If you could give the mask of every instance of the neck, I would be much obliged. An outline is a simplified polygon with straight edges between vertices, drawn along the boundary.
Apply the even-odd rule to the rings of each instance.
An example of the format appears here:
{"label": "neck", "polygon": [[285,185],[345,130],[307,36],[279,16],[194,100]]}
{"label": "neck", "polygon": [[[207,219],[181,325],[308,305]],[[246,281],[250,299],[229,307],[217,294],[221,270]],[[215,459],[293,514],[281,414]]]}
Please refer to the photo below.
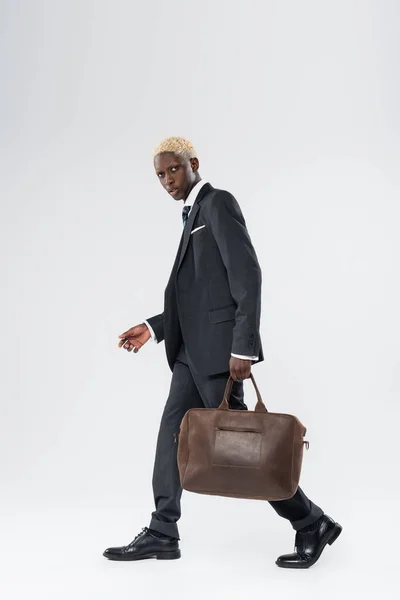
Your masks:
{"label": "neck", "polygon": [[187,199],[194,186],[200,181],[201,181],[201,179],[200,175],[197,175],[193,183],[189,189],[184,200],[185,203]]}

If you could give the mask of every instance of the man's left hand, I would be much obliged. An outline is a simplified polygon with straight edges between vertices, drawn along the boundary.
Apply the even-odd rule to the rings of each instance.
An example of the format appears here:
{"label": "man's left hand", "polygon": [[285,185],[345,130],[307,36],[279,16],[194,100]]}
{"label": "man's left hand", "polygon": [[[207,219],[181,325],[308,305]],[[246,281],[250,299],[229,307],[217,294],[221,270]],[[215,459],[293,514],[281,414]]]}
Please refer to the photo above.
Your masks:
{"label": "man's left hand", "polygon": [[251,370],[251,360],[240,359],[232,356],[229,363],[230,369],[230,375],[234,381],[239,380],[250,378]]}

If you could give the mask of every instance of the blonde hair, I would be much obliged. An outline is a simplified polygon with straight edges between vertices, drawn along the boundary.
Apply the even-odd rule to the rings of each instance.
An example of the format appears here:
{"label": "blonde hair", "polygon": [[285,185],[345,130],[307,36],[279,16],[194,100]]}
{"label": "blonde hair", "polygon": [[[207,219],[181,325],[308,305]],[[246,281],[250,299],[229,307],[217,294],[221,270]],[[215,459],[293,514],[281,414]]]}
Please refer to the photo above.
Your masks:
{"label": "blonde hair", "polygon": [[153,151],[153,159],[157,156],[162,153],[170,152],[174,154],[179,155],[188,160],[197,157],[196,151],[192,143],[188,140],[182,137],[168,137],[161,142]]}

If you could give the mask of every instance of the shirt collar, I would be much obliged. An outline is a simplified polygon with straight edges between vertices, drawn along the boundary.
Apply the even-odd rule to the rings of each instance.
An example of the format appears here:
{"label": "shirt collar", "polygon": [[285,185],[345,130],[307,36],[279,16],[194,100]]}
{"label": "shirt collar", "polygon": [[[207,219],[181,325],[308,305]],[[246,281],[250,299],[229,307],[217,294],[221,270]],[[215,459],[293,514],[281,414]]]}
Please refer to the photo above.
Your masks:
{"label": "shirt collar", "polygon": [[194,185],[184,203],[184,205],[188,205],[192,206],[196,199],[198,195],[198,194],[204,185],[208,183],[209,182],[203,179],[202,179]]}

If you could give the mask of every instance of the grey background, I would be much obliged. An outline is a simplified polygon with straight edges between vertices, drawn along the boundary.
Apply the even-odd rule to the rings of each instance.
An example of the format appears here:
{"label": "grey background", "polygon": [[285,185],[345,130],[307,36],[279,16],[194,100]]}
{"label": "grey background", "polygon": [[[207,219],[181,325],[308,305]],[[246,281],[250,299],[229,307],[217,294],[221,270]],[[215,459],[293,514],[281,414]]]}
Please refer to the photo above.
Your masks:
{"label": "grey background", "polygon": [[[1,433],[0,437],[1,497],[0,589],[4,598],[83,598],[138,597],[247,599],[258,594],[289,598],[336,598],[397,597],[398,481],[398,441],[400,370],[399,203],[399,3],[394,0],[278,1],[131,2],[119,0],[4,0],[0,2],[1,335]],[[343,535],[310,572],[285,572],[274,567],[275,557],[293,548],[293,530],[264,503],[184,494],[181,527],[183,559],[174,563],[110,564],[101,555],[106,546],[126,544],[147,524],[152,506],[151,475],[157,431],[171,376],[162,345],[148,344],[136,356],[117,349],[117,334],[162,310],[163,294],[181,232],[180,206],[164,193],[152,170],[151,150],[164,136],[182,134],[192,140],[199,152],[201,176],[233,193],[241,205],[263,272],[261,335],[267,360],[252,370],[269,410],[296,414],[308,428],[310,451],[305,454],[302,485],[311,498],[345,526]],[[256,402],[249,380],[245,389],[250,407]]]}

